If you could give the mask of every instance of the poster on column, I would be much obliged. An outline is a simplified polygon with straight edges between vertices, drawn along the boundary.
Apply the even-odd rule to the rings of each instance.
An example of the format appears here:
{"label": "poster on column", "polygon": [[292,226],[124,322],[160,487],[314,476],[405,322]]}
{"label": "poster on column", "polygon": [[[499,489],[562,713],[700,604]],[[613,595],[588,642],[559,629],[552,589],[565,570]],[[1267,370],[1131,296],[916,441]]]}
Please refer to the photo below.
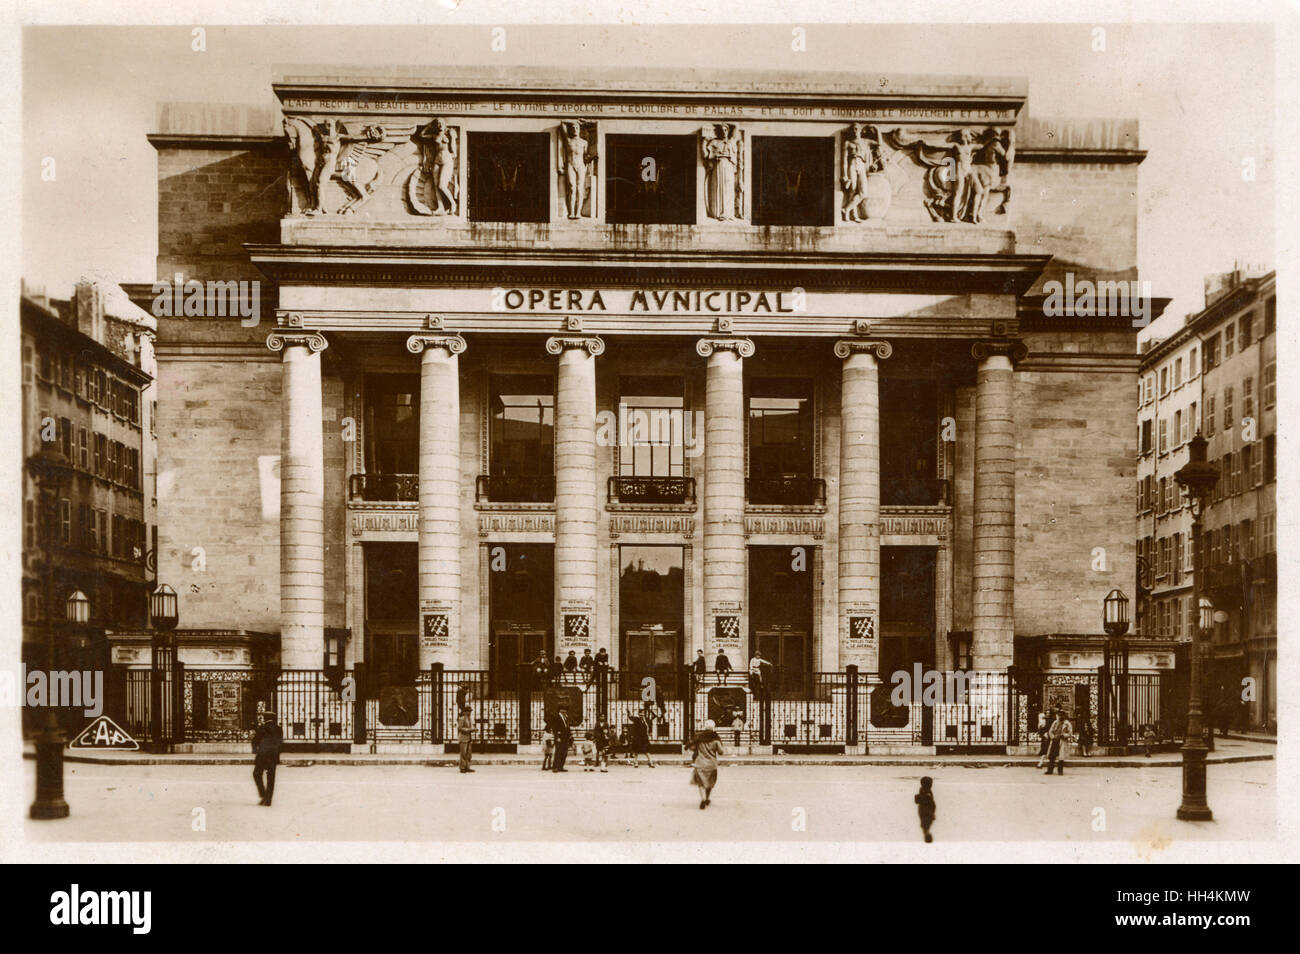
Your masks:
{"label": "poster on column", "polygon": [[421,606],[421,643],[423,647],[430,650],[446,649],[451,647],[451,622],[453,607],[451,603],[442,601],[422,601]]}
{"label": "poster on column", "polygon": [[856,648],[868,645],[875,639],[877,631],[877,611],[871,604],[861,603],[848,603],[843,606],[847,627],[847,638],[850,645]]}
{"label": "poster on column", "polygon": [[741,606],[739,602],[715,604],[710,610],[715,645],[717,652],[726,654],[735,666],[737,660],[743,661]]}
{"label": "poster on column", "polygon": [[593,644],[594,608],[593,603],[582,601],[563,601],[559,607],[561,626],[557,640],[556,651],[563,658],[571,651],[580,657],[584,649],[595,649]]}

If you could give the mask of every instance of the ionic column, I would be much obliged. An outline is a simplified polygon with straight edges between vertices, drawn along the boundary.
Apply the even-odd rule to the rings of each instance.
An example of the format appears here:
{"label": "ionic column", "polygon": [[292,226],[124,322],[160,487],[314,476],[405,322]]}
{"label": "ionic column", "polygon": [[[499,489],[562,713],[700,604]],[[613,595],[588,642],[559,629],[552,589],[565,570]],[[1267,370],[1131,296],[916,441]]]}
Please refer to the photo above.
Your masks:
{"label": "ionic column", "polygon": [[755,347],[750,339],[721,337],[699,339],[695,350],[707,360],[705,422],[705,481],[703,497],[704,573],[704,647],[711,666],[717,652],[724,651],[737,670],[745,667],[743,630],[746,562],[744,520],[745,496],[745,476],[743,359],[754,355]]}
{"label": "ionic column", "polygon": [[604,352],[604,341],[596,336],[550,337],[546,343],[547,352],[559,356],[555,416],[555,462],[556,482],[555,505],[555,650],[563,659],[572,648],[580,655],[583,648],[594,648],[598,639],[594,631],[597,575],[596,532],[599,503],[597,498],[595,444],[595,357]]}
{"label": "ionic column", "polygon": [[418,660],[421,670],[437,662],[450,669],[459,667],[460,634],[459,405],[459,378],[458,355],[467,349],[463,337],[453,335],[412,335],[405,343],[409,352],[421,355],[419,470],[418,587],[420,627]]}
{"label": "ionic column", "polygon": [[840,340],[833,350],[842,361],[839,509],[839,596],[840,667],[854,663],[863,673],[874,673],[878,667],[880,632],[880,440],[878,360],[890,357],[893,347],[886,341]]}
{"label": "ionic column", "polygon": [[1001,669],[1013,663],[1014,638],[1015,468],[1016,464],[1013,361],[1024,356],[1024,345],[1012,339],[974,343],[971,353],[979,363],[977,372],[974,477],[973,646],[974,665],[981,669]]}
{"label": "ionic column", "polygon": [[282,355],[282,415],[280,481],[280,540],[281,668],[321,670],[324,663],[324,484],[321,353],[328,345],[321,333],[276,331],[268,335],[267,348]]}

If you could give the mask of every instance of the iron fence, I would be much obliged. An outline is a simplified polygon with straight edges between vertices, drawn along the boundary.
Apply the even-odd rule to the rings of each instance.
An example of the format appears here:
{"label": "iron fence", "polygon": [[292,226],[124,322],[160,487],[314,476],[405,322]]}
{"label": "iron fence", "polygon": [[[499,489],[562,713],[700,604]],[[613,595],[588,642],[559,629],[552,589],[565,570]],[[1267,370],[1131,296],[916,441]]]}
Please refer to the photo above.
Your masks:
{"label": "iron fence", "polygon": [[936,696],[900,697],[896,687],[855,669],[827,672],[768,670],[760,681],[744,673],[695,672],[685,666],[636,671],[603,668],[548,677],[523,666],[505,678],[497,671],[430,668],[403,685],[375,685],[359,663],[354,670],[197,669],[166,658],[152,669],[117,669],[109,678],[108,711],[133,737],[155,750],[183,742],[242,742],[247,740],[262,709],[274,713],[290,746],[331,749],[352,744],[455,744],[461,707],[468,705],[477,745],[491,751],[538,743],[557,711],[565,709],[573,735],[583,738],[602,717],[616,740],[629,734],[636,719],[645,717],[654,747],[681,746],[712,719],[727,745],[771,745],[776,752],[928,747],[957,752],[1003,748],[1034,740],[1033,727],[1045,686],[1067,693],[1088,709],[1075,711],[1076,723],[1096,715],[1098,745],[1114,745],[1123,730],[1133,742],[1141,742],[1143,725],[1152,724],[1160,741],[1181,738],[1187,687],[1173,672],[1128,675],[1124,681],[1089,672],[1049,686],[1038,674],[1012,671],[943,672]]}

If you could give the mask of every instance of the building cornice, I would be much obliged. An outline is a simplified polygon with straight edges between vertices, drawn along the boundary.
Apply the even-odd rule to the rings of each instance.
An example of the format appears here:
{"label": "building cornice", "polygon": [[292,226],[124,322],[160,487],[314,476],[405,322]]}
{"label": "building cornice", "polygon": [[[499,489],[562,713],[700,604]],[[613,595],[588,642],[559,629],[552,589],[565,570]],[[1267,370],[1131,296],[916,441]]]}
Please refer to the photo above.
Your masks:
{"label": "building cornice", "polygon": [[501,285],[518,284],[670,284],[680,286],[733,286],[741,283],[774,288],[796,285],[807,287],[953,291],[1019,294],[1033,285],[1052,256],[1008,253],[979,253],[779,252],[702,249],[697,252],[664,251],[655,249],[498,249],[467,246],[441,247],[311,246],[244,244],[252,262],[269,278],[282,282],[351,283],[422,285],[444,284]]}

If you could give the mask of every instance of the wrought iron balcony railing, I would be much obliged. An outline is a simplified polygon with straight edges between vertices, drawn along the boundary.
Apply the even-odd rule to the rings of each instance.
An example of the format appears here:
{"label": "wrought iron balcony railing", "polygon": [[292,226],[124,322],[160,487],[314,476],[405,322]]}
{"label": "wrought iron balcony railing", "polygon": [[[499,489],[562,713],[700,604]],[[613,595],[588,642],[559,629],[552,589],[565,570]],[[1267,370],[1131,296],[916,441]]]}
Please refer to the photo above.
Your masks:
{"label": "wrought iron balcony railing", "polygon": [[353,500],[374,501],[417,501],[419,494],[419,474],[355,474],[350,476],[349,487],[349,498]]}
{"label": "wrought iron balcony railing", "polygon": [[773,478],[751,478],[746,481],[747,497],[748,503],[756,505],[819,506],[825,505],[825,484],[822,479],[802,476]]}
{"label": "wrought iron balcony railing", "polygon": [[555,479],[553,475],[478,475],[476,482],[476,499],[480,502],[533,503],[552,503],[555,497]]}
{"label": "wrought iron balcony railing", "polygon": [[915,478],[904,480],[889,480],[882,477],[880,489],[881,503],[885,506],[950,506],[952,502],[950,483],[947,479],[931,478]]}
{"label": "wrought iron balcony railing", "polygon": [[620,476],[608,478],[608,499],[610,503],[645,504],[678,504],[695,502],[695,479],[687,477],[661,477]]}

